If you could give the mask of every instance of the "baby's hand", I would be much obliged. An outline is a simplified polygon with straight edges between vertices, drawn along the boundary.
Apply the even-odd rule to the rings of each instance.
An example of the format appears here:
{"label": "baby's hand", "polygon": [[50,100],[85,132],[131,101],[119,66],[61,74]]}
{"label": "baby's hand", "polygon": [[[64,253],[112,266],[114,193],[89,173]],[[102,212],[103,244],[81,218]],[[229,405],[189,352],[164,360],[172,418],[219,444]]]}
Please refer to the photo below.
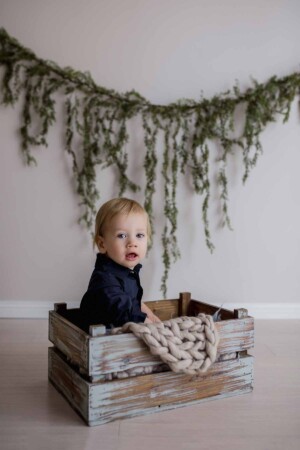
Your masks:
{"label": "baby's hand", "polygon": [[147,319],[148,317],[151,322],[152,323],[160,323],[161,321],[155,314],[151,312],[151,314],[147,315]]}
{"label": "baby's hand", "polygon": [[142,312],[146,313],[147,315],[147,316],[144,323],[158,323],[162,321],[151,311],[149,307],[148,307],[144,304],[142,304],[141,307]]}

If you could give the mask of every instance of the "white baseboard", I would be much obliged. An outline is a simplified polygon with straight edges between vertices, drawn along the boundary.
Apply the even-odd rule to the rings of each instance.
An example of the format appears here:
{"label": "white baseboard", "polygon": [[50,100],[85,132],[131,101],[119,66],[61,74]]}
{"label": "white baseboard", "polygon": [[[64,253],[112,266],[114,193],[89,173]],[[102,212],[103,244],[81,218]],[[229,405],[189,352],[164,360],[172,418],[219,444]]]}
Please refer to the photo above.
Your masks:
{"label": "white baseboard", "polygon": [[[240,304],[232,303],[224,304],[223,308],[231,310],[239,308],[244,308],[248,309],[248,313],[256,319],[300,319],[300,302],[298,303],[254,303]],[[54,301],[25,301],[19,300],[15,301],[11,300],[0,300],[0,318],[34,318],[43,319],[48,318],[48,314],[49,310],[53,310]],[[66,301],[68,309],[79,307],[79,302],[70,302]]]}
{"label": "white baseboard", "polygon": [[256,319],[300,319],[300,302],[298,303],[256,303],[236,304],[232,303],[224,304],[223,308],[231,310],[239,308],[245,308],[248,310],[248,314]]}
{"label": "white baseboard", "polygon": [[[54,305],[55,301],[40,301],[4,300],[0,300],[0,318],[30,318],[43,319],[48,318],[48,312],[54,309]],[[66,301],[68,309],[73,308],[78,308],[80,303],[71,302]],[[58,304],[62,302],[57,301]]]}

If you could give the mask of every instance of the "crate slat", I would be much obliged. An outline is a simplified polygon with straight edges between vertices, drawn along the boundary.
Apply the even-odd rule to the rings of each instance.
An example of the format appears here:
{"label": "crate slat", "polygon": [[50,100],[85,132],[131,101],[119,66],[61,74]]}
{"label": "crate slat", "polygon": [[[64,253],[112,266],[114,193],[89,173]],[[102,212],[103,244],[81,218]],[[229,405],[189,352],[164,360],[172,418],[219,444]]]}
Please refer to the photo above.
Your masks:
{"label": "crate slat", "polygon": [[169,372],[147,375],[102,383],[91,383],[83,379],[64,359],[55,348],[49,348],[49,379],[53,384],[66,398],[72,406],[84,419],[90,426],[97,425],[119,419],[186,406],[216,398],[221,398],[250,392],[253,388],[253,357],[247,356],[228,361],[215,363],[204,376],[191,376]]}
{"label": "crate slat", "polygon": [[[192,299],[191,300],[188,309],[188,315],[192,316],[196,316],[200,313],[204,313],[206,314],[213,315],[219,308],[220,307],[214,305],[208,304],[204,302]],[[228,310],[222,307],[220,311],[222,320],[229,320],[234,318],[234,315],[233,311]]]}
{"label": "crate slat", "polygon": [[[134,368],[143,366],[147,367],[152,366],[157,366],[161,361],[159,357],[151,355],[148,348],[144,342],[131,333],[111,336],[107,335],[97,339],[90,339],[89,343],[90,347],[90,361],[89,372],[94,380],[101,379],[101,375],[114,372],[118,372]],[[254,322],[252,317],[241,320],[232,320],[216,323],[216,327],[219,333],[220,341],[218,348],[218,355],[248,350],[254,346]]]}
{"label": "crate slat", "polygon": [[54,311],[49,311],[49,340],[74,364],[78,365],[84,373],[88,373],[89,361],[89,337],[86,333],[61,315]]}

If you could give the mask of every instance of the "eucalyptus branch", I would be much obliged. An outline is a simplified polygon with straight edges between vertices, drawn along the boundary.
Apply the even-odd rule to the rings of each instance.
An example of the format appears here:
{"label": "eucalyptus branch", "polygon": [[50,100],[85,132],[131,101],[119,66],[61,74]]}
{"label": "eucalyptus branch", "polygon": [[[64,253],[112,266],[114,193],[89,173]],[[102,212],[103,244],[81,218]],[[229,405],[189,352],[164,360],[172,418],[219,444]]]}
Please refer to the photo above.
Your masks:
{"label": "eucalyptus branch", "polygon": [[[242,154],[244,172],[242,178],[245,183],[262,152],[261,135],[266,126],[281,116],[285,123],[289,118],[292,103],[300,92],[300,74],[296,73],[280,78],[273,76],[263,84],[253,80],[250,88],[243,93],[237,83],[231,90],[209,99],[202,98],[198,101],[185,98],[166,105],[153,104],[134,90],[122,93],[97,85],[88,72],[81,72],[69,67],[61,68],[55,63],[38,57],[1,28],[0,33],[0,65],[2,69],[1,85],[2,103],[6,105],[15,105],[22,93],[23,107],[20,127],[21,147],[26,164],[37,163],[30,150],[36,146],[47,146],[47,139],[50,128],[56,123],[56,98],[61,95],[64,99],[65,129],[65,149],[72,161],[74,178],[83,213],[79,219],[91,228],[100,194],[97,187],[97,165],[102,169],[112,166],[116,169],[118,176],[119,194],[129,191],[135,192],[140,188],[128,177],[128,154],[129,142],[128,121],[137,116],[141,117],[144,136],[145,152],[143,167],[146,178],[144,190],[144,204],[153,226],[155,217],[153,204],[158,170],[157,139],[160,133],[164,138],[164,148],[162,158],[162,175],[164,182],[164,215],[165,222],[162,237],[164,273],[162,279],[161,290],[166,294],[168,276],[172,263],[180,256],[176,237],[178,217],[177,194],[179,173],[192,181],[194,192],[202,196],[202,219],[207,247],[213,251],[209,222],[210,184],[210,144],[212,140],[219,145],[221,154],[218,161],[218,179],[224,224],[231,228],[229,213],[228,176],[226,170],[228,157],[237,151]],[[243,130],[238,134],[234,118],[237,108],[241,105],[245,106]]]}

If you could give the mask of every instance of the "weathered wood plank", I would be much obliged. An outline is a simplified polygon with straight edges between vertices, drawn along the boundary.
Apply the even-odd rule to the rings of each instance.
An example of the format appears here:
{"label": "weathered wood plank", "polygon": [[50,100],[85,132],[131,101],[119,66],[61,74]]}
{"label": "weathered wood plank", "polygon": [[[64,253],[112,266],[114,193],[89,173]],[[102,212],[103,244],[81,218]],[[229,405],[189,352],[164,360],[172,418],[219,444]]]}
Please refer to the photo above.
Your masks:
{"label": "weathered wood plank", "polygon": [[89,385],[66,363],[61,354],[60,358],[58,351],[53,348],[48,348],[48,378],[58,391],[67,399],[70,404],[81,416],[84,420],[89,421]]}
{"label": "weathered wood plank", "polygon": [[[217,306],[213,305],[202,302],[197,300],[191,299],[188,309],[188,315],[191,316],[196,316],[200,313],[204,313],[207,314],[212,315],[220,308]],[[222,307],[220,311],[221,315],[221,320],[226,320],[235,318],[234,317],[234,312],[223,308]]]}
{"label": "weathered wood plank", "polygon": [[[92,382],[102,378],[101,375],[108,373],[123,371],[142,366],[146,367],[158,365],[161,361],[158,357],[151,355],[146,344],[131,333],[111,336],[103,336],[98,339],[90,339],[89,344],[90,348],[89,352],[90,358],[89,372],[92,377]],[[218,355],[247,350],[254,346],[254,322],[253,318],[249,317],[241,320],[236,319],[225,321],[217,322],[216,327],[219,333],[220,341],[218,349]]]}
{"label": "weathered wood plank", "polygon": [[171,319],[177,317],[178,317],[179,301],[178,297],[177,299],[160,300],[156,301],[146,301],[145,304],[150,308],[153,313],[159,317],[162,321]]}
{"label": "weathered wood plank", "polygon": [[186,315],[187,313],[189,303],[192,295],[188,292],[181,292],[178,299],[173,299],[153,301],[146,301],[145,304],[162,320],[168,320],[180,316]]}
{"label": "weathered wood plank", "polygon": [[101,339],[89,339],[89,354],[90,356],[88,369],[93,381],[104,378],[101,376],[105,374],[130,370],[139,367],[150,367],[162,364],[161,358],[151,355],[148,348],[144,342],[131,333],[127,333],[120,335],[114,335],[102,336]]}
{"label": "weathered wood plank", "polygon": [[243,350],[248,350],[254,347],[254,319],[251,317],[245,317],[247,318],[236,320],[238,319],[220,321],[215,324],[217,330],[220,338],[220,342],[218,348],[218,354],[245,351]]}
{"label": "weathered wood plank", "polygon": [[77,364],[81,369],[87,373],[89,363],[89,359],[88,350],[89,352],[88,344],[89,336],[82,330],[59,314],[53,311],[49,311],[49,339],[61,352],[67,356],[73,364]]}
{"label": "weathered wood plank", "polygon": [[253,386],[252,367],[252,357],[247,357],[226,362],[216,363],[205,376],[194,377],[168,372],[139,377],[98,385],[91,385],[90,422],[95,424],[122,418],[129,417],[154,411],[170,409],[196,403],[201,400],[220,395],[226,396],[251,391]]}
{"label": "weathered wood plank", "polygon": [[178,317],[185,316],[187,315],[189,305],[191,298],[191,294],[188,292],[184,292],[180,293],[178,309]]}
{"label": "weathered wood plank", "polygon": [[[206,374],[201,376],[190,376],[168,372],[148,375],[102,383],[90,383],[81,378],[63,359],[55,349],[49,349],[51,364],[49,371],[49,378],[52,382],[86,421],[91,426],[138,415],[185,406],[216,398],[221,398],[244,393],[252,391],[253,386],[253,357],[248,356],[214,364]],[[88,407],[84,406],[87,401]]]}

